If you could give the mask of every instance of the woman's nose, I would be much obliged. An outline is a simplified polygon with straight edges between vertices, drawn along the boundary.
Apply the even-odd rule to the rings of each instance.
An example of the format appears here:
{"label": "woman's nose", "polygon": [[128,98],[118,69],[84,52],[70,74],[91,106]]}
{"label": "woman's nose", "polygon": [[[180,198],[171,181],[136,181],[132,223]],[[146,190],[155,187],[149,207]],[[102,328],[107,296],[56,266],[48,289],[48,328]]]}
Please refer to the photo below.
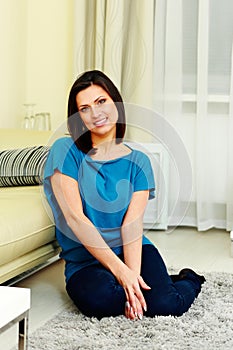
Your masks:
{"label": "woman's nose", "polygon": [[94,118],[98,118],[100,116],[101,112],[99,106],[92,106],[91,111],[92,109],[92,117]]}

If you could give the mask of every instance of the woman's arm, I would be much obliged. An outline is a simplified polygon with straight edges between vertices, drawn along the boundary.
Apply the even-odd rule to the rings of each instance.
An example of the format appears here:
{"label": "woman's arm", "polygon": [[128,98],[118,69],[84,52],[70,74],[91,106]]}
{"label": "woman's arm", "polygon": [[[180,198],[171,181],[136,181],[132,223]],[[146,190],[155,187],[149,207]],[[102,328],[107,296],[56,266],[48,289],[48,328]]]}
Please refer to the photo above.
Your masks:
{"label": "woman's arm", "polygon": [[142,278],[138,279],[138,273],[128,267],[108,246],[92,223],[83,213],[82,201],[80,195],[77,181],[70,177],[60,173],[58,170],[52,175],[51,180],[52,188],[57,201],[62,211],[68,225],[80,241],[91,254],[104,266],[112,272],[124,289],[126,294],[126,297],[132,308],[134,313],[137,314],[137,307],[135,295],[143,307],[147,307],[142,293],[139,287],[146,288],[147,287]]}
{"label": "woman's arm", "polygon": [[124,219],[121,231],[122,233],[123,246],[124,256],[124,260],[128,267],[140,274],[141,268],[141,256],[142,246],[143,224],[143,218],[148,199],[148,190],[135,192],[134,191],[131,201]]}
{"label": "woman's arm", "polygon": [[[141,270],[141,260],[142,246],[143,224],[143,218],[148,199],[149,194],[147,190],[143,191],[134,192],[122,226],[122,237],[123,243],[124,261],[127,266],[134,271],[140,276]],[[138,312],[143,315],[143,312],[140,305],[138,305]]]}
{"label": "woman's arm", "polygon": [[[59,171],[55,171],[51,178],[51,183],[54,194],[66,220],[68,226],[70,227],[72,231],[80,241],[91,253],[95,257],[102,263],[105,267],[110,268],[111,261],[108,263],[109,259],[112,260],[116,263],[118,259],[114,259],[115,254],[112,252],[90,220],[84,215],[83,211],[82,202],[79,191],[77,181],[70,177],[60,173]],[[106,255],[110,258],[105,260],[101,257]]]}

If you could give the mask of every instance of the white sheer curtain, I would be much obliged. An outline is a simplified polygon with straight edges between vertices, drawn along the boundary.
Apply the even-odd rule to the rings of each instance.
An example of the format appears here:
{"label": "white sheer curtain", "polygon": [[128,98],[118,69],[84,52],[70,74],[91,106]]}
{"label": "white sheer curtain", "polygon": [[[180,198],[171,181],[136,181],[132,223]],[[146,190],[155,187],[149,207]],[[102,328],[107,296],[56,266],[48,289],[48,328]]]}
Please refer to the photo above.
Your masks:
{"label": "white sheer curtain", "polygon": [[[213,227],[231,230],[233,225],[233,85],[231,55],[233,32],[233,2],[229,0],[107,0],[74,0],[75,8],[75,60],[74,71],[76,75],[88,69],[101,69],[109,75],[120,89],[125,101],[149,108],[139,115],[141,129],[145,127],[167,148],[170,156],[170,177],[168,193],[169,199],[169,225],[186,225],[195,226],[200,230],[206,230]],[[163,118],[159,118],[153,110],[161,114]]]}
{"label": "white sheer curtain", "polygon": [[[179,205],[181,214],[174,216],[171,209],[170,224],[189,225],[195,226],[200,230],[204,230],[214,227],[231,230],[233,226],[233,156],[232,137],[233,133],[232,112],[233,91],[232,84],[232,64],[231,59],[233,32],[233,2],[229,0],[220,1],[216,0],[156,0],[156,10],[155,53],[154,57],[155,79],[155,88],[154,105],[165,117],[171,123],[182,139],[185,147],[188,151],[193,172],[193,190],[188,209],[180,221],[185,204],[181,199]],[[174,189],[183,185],[171,179],[170,204],[174,195]]]}

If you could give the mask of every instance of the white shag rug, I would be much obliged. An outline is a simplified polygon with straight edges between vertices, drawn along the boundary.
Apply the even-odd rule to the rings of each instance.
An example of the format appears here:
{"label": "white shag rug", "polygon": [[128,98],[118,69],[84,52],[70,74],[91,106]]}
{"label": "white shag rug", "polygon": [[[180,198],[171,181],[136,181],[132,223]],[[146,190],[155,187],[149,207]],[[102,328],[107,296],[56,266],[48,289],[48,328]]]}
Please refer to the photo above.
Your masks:
{"label": "white shag rug", "polygon": [[202,288],[201,292],[188,312],[180,317],[162,317],[148,318],[144,317],[142,321],[133,321],[127,320],[124,316],[105,318],[99,321],[94,318],[88,318],[84,316],[73,306],[61,312],[43,326],[29,336],[29,350],[95,350],[99,349],[106,350],[133,350],[137,349],[144,350],[187,350],[215,350],[219,349],[224,350],[233,350],[233,275],[226,273],[205,273],[206,281]]}

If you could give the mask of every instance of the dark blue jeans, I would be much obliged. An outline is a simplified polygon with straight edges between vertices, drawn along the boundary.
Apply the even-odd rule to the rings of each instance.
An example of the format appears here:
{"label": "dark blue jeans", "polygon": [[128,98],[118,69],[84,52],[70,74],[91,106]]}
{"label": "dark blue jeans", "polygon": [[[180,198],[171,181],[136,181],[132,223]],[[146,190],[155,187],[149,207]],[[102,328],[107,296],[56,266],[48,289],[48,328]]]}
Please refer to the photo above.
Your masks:
{"label": "dark blue jeans", "polygon": [[[201,290],[201,285],[199,280],[192,274],[186,276],[184,280],[173,282],[167,271],[166,267],[161,256],[156,248],[152,245],[144,245],[142,249],[142,254],[141,275],[146,283],[151,287],[151,290],[142,290],[145,299],[147,304],[147,312],[144,313],[145,316],[153,317],[157,315],[166,315],[180,316],[187,311]],[[125,292],[112,273],[100,264],[84,268],[73,275],[69,280],[66,287],[68,294],[80,311],[84,314],[91,317],[93,316],[99,319],[103,317],[116,316],[125,314],[125,307],[126,297]],[[123,256],[119,257],[123,260]]]}

